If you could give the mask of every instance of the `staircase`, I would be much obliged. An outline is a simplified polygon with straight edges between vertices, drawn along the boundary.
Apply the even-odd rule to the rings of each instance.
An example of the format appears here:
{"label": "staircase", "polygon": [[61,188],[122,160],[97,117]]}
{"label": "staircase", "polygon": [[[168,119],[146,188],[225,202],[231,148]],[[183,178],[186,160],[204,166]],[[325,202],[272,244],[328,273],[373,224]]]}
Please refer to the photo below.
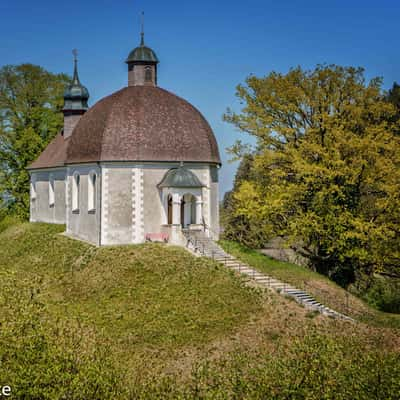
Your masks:
{"label": "staircase", "polygon": [[334,310],[316,301],[311,295],[288,284],[258,271],[227,253],[214,241],[205,235],[203,231],[183,230],[183,233],[187,241],[187,248],[196,254],[210,258],[224,265],[228,268],[236,272],[246,275],[255,282],[260,285],[273,290],[283,295],[291,297],[297,302],[312,311],[316,311],[324,315],[331,317],[355,322],[353,319]]}

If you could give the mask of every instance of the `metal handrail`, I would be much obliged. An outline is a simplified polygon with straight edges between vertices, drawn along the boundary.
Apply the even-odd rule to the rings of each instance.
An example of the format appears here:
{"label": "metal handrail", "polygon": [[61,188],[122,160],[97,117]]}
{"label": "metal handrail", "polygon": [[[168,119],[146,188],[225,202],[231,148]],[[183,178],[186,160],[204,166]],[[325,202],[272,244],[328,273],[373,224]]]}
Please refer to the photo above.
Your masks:
{"label": "metal handrail", "polygon": [[202,218],[202,222],[201,224],[203,227],[204,232],[206,232],[206,230],[210,231],[212,233],[216,236],[219,236],[219,233],[214,230],[208,225],[207,225],[205,221],[204,216]]}

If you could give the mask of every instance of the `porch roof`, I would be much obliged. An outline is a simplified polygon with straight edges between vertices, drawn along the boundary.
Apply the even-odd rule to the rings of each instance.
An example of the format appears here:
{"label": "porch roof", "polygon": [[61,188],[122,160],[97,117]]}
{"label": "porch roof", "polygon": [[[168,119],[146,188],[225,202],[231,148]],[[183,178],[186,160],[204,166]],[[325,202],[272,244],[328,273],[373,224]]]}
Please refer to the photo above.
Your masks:
{"label": "porch roof", "polygon": [[187,188],[191,187],[192,188],[197,188],[205,186],[193,172],[181,165],[181,166],[177,168],[173,168],[166,172],[162,180],[157,186],[161,188],[166,187]]}

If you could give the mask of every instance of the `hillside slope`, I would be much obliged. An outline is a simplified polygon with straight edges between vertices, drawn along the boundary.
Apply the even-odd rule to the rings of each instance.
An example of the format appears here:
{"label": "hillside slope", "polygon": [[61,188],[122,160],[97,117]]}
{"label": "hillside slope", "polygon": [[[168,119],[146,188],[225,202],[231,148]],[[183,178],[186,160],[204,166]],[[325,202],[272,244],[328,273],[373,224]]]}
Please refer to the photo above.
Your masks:
{"label": "hillside slope", "polygon": [[303,290],[315,297],[320,302],[334,309],[359,321],[363,321],[369,324],[377,326],[390,327],[400,329],[400,314],[392,314],[379,311],[371,307],[359,298],[345,290],[326,277],[307,268],[298,265],[276,260],[257,251],[234,242],[224,240],[219,243],[225,250],[239,259],[266,274]]}
{"label": "hillside slope", "polygon": [[[281,296],[247,287],[240,278],[209,260],[193,257],[183,249],[170,246],[150,244],[146,245],[97,248],[62,236],[63,227],[40,224],[14,224],[0,233],[0,277],[2,284],[0,295],[0,359],[2,370],[2,384],[10,385],[16,398],[48,399],[211,398],[333,398],[395,398],[400,391],[400,385],[396,377],[400,372],[399,331],[331,320],[308,312],[292,301]],[[372,389],[376,395],[368,397]]]}

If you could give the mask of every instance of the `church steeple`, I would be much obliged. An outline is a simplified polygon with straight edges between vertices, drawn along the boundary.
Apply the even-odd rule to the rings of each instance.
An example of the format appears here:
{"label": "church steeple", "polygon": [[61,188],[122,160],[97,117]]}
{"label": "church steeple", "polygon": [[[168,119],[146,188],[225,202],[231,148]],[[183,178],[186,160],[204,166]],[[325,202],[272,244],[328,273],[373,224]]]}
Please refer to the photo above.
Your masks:
{"label": "church steeple", "polygon": [[82,85],[79,79],[78,71],[78,67],[77,50],[75,49],[73,50],[74,60],[74,69],[73,78],[71,82],[66,89],[64,95],[64,111],[69,110],[82,110],[86,111],[88,109],[88,105],[89,93],[86,87]]}
{"label": "church steeple", "polygon": [[78,71],[78,61],[77,57],[78,53],[76,49],[73,50],[74,60],[74,71],[72,83],[75,86],[80,86],[81,84],[79,80]]}
{"label": "church steeple", "polygon": [[157,86],[157,65],[159,61],[154,51],[145,45],[144,36],[144,28],[143,19],[144,13],[142,13],[141,34],[140,46],[131,51],[126,61],[128,65],[128,86],[136,86],[140,85],[153,86]]}
{"label": "church steeple", "polygon": [[73,49],[74,61],[74,71],[72,80],[64,92],[64,106],[63,110],[64,116],[64,138],[69,137],[80,118],[88,109],[88,105],[89,93],[86,87],[81,84],[78,73],[78,67],[77,50]]}

